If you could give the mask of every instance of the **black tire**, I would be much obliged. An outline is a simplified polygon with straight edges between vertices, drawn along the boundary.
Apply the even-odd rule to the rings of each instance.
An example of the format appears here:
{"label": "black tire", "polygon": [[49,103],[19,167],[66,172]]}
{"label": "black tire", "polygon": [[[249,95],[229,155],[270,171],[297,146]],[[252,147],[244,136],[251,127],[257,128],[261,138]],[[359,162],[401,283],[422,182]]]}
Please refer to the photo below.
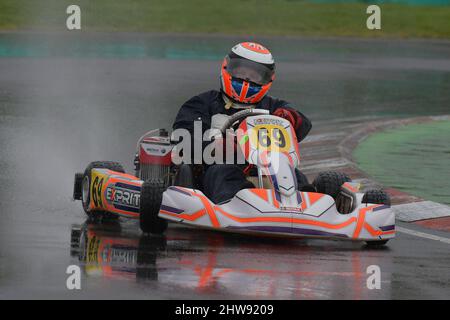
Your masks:
{"label": "black tire", "polygon": [[389,240],[379,240],[377,241],[368,241],[366,242],[366,246],[370,248],[376,248],[385,246],[386,244]]}
{"label": "black tire", "polygon": [[110,218],[109,214],[103,211],[98,210],[96,211],[88,211],[90,200],[90,196],[91,172],[93,168],[107,169],[121,173],[125,173],[124,169],[120,163],[111,161],[96,161],[90,163],[86,168],[83,177],[81,185],[81,197],[83,208],[89,218],[94,218],[102,216],[107,216]]}
{"label": "black tire", "polygon": [[114,171],[120,172],[121,173],[125,173],[125,171],[123,167],[120,163],[112,161],[95,161],[93,162],[92,162],[87,166],[85,170],[84,175],[88,175],[90,176],[91,171],[93,168],[104,169],[108,169]]}
{"label": "black tire", "polygon": [[84,174],[82,173],[76,173],[74,179],[73,198],[73,200],[81,200],[82,196],[82,183]]}
{"label": "black tire", "polygon": [[341,186],[346,182],[351,182],[351,178],[346,175],[346,174],[338,172],[330,171],[325,171],[327,172],[322,172],[318,174],[318,175],[313,182],[313,185],[317,191],[317,192],[329,195],[336,199],[336,198],[340,191]]}
{"label": "black tire", "polygon": [[[372,190],[370,190],[366,191],[362,199],[362,203],[381,204],[387,205],[391,206],[391,200],[388,194],[382,190],[376,189]],[[388,241],[389,240],[378,240],[374,241],[367,241],[366,244],[368,247],[375,248],[384,246]]]}
{"label": "black tire", "polygon": [[305,174],[303,174],[300,170],[296,169],[295,168],[296,179],[297,177],[298,187],[300,191],[304,186],[306,186],[310,185],[308,179]]}
{"label": "black tire", "polygon": [[140,205],[140,228],[144,233],[161,234],[166,230],[168,225],[167,221],[158,217],[158,215],[162,201],[162,196],[165,189],[165,185],[164,181],[160,180],[151,180],[144,182],[141,188]]}
{"label": "black tire", "polygon": [[367,191],[366,191],[362,199],[362,203],[382,204],[391,206],[391,200],[388,194],[382,190],[369,190]]}
{"label": "black tire", "polygon": [[175,178],[174,185],[177,186],[189,188],[194,188],[194,181],[192,167],[187,164],[183,164],[178,167],[178,171],[176,176]]}

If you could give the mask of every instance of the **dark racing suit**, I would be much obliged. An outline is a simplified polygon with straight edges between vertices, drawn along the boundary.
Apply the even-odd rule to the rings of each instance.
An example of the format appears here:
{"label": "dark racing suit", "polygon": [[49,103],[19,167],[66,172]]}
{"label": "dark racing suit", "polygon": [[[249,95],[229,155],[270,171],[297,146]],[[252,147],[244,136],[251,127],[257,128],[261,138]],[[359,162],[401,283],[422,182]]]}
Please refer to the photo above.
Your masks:
{"label": "dark racing suit", "polygon": [[[231,115],[239,110],[232,108],[226,109],[224,100],[220,91],[212,90],[195,96],[183,104],[177,115],[172,129],[187,129],[193,136],[194,128],[194,121],[201,121],[203,132],[211,127],[211,119],[214,114],[222,114]],[[202,179],[202,186],[201,188],[205,195],[215,203],[219,203],[230,199],[241,189],[253,187],[251,183],[247,181],[241,168],[236,165],[222,164],[216,164],[208,166],[204,165],[205,172]],[[257,109],[264,109],[269,110],[271,114],[279,108],[294,110],[298,113],[300,122],[296,134],[299,141],[303,140],[309,132],[312,126],[310,120],[298,111],[292,108],[288,102],[268,96],[265,96],[256,106]]]}

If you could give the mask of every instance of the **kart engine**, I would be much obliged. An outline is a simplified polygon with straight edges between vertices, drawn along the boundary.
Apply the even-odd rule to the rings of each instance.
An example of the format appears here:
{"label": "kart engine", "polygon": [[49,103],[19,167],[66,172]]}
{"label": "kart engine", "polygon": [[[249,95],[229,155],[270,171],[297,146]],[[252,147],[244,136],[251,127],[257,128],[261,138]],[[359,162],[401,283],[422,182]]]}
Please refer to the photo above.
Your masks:
{"label": "kart engine", "polygon": [[148,132],[140,138],[137,144],[137,150],[134,161],[136,173],[136,176],[145,181],[148,180],[163,180],[168,186],[170,177],[171,157],[171,152],[173,147],[171,144],[169,135],[167,130],[163,129],[157,129]]}

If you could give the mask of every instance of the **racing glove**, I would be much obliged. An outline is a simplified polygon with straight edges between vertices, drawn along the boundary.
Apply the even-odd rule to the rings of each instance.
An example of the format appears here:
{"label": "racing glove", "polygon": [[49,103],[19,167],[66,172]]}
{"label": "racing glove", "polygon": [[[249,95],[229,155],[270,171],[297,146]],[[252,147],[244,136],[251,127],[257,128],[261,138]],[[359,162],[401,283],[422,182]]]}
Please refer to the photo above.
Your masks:
{"label": "racing glove", "polygon": [[273,113],[273,115],[283,118],[289,121],[293,126],[295,131],[297,132],[297,131],[300,127],[302,123],[302,119],[298,112],[292,109],[284,108],[280,108],[276,109]]}

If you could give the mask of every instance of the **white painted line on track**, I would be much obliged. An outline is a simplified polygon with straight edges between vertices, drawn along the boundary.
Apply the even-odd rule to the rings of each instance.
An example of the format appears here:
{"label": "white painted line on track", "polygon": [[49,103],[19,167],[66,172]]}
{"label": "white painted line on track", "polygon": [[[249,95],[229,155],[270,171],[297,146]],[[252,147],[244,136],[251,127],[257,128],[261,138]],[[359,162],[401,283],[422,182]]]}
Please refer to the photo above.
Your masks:
{"label": "white painted line on track", "polygon": [[427,239],[443,242],[449,244],[450,244],[450,239],[434,235],[405,228],[397,226],[396,227],[396,232],[399,232],[415,236]]}

